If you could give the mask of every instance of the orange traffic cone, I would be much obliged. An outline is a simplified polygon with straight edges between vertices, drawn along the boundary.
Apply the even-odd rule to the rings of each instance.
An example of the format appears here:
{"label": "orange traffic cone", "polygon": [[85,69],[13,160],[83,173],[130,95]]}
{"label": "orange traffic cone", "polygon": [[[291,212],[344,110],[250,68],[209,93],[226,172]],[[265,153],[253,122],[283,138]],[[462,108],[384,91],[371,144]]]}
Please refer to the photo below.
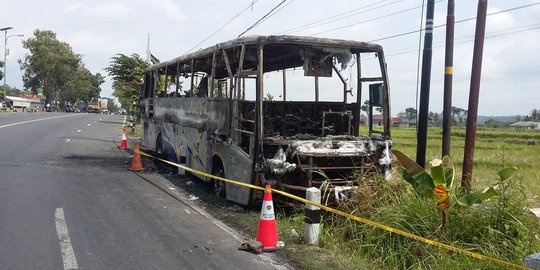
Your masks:
{"label": "orange traffic cone", "polygon": [[142,165],[139,147],[139,144],[136,144],[133,158],[131,168],[130,166],[129,170],[134,171],[142,171],[143,168]]}
{"label": "orange traffic cone", "polygon": [[127,147],[127,140],[124,130],[122,132],[122,138],[120,144],[118,148],[121,150],[123,150],[127,149],[128,145]]}
{"label": "orange traffic cone", "polygon": [[256,241],[262,242],[264,251],[270,251],[277,248],[281,246],[278,242],[278,237],[276,224],[274,211],[273,207],[272,196],[270,188],[270,185],[266,185],[265,190],[262,207],[260,219],[258,228]]}

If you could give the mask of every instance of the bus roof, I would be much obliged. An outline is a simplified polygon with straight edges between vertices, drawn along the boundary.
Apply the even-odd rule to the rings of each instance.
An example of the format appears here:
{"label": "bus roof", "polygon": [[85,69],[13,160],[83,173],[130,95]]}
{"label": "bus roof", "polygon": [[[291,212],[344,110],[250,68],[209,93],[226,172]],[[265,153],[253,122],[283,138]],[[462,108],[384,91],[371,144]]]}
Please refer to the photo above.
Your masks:
{"label": "bus roof", "polygon": [[233,48],[241,47],[242,45],[271,44],[293,45],[323,48],[350,49],[351,53],[371,52],[382,53],[383,51],[381,46],[373,43],[339,39],[322,38],[302,36],[278,35],[263,36],[255,35],[250,35],[217,44],[213,46],[180,56],[168,61],[163,62],[149,67],[145,71],[150,71],[174,65],[178,63],[187,63],[192,59],[205,58],[213,55],[213,53],[223,49],[225,50]]}

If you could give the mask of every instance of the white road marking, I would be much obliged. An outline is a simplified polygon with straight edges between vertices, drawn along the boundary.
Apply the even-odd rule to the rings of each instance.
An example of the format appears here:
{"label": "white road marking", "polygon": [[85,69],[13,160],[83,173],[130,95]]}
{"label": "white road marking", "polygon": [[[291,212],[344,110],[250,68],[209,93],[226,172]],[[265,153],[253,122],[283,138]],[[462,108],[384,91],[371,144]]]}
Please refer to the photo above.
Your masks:
{"label": "white road marking", "polygon": [[186,213],[191,214],[191,213],[188,209],[184,209]]}
{"label": "white road marking", "polygon": [[95,123],[97,123],[97,121],[92,122]]}
{"label": "white road marking", "polygon": [[87,126],[91,126],[93,124],[87,124]]}
{"label": "white road marking", "polygon": [[55,219],[57,235],[58,236],[61,253],[63,261],[64,268],[65,270],[70,269],[78,269],[77,261],[74,253],[65,219],[64,214],[63,208],[57,208],[55,212]]}
{"label": "white road marking", "polygon": [[65,139],[65,142],[66,144],[70,142],[70,139]]}
{"label": "white road marking", "polygon": [[83,130],[77,130],[78,134],[79,133]]}
{"label": "white road marking", "polygon": [[77,114],[74,114],[72,115],[58,116],[54,117],[44,118],[31,120],[14,123],[0,126],[0,129],[13,126],[24,124],[41,121],[49,120],[53,119],[69,117],[73,116],[77,116]]}

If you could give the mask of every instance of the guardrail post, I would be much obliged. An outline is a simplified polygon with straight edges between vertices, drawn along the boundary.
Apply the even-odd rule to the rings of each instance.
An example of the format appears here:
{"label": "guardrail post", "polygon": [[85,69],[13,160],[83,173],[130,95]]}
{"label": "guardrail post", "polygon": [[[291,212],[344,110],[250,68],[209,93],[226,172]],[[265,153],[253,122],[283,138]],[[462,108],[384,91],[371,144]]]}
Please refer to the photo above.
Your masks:
{"label": "guardrail post", "polygon": [[[318,239],[320,230],[320,224],[321,216],[319,207],[306,203],[305,213],[304,232],[304,241],[308,244],[314,245],[318,243]],[[321,192],[318,188],[312,187],[306,190],[306,199],[313,202],[320,204],[321,200]]]}
{"label": "guardrail post", "polygon": [[536,253],[529,255],[526,258],[525,256],[524,265],[527,267],[532,268],[530,269],[540,270],[540,253]]}

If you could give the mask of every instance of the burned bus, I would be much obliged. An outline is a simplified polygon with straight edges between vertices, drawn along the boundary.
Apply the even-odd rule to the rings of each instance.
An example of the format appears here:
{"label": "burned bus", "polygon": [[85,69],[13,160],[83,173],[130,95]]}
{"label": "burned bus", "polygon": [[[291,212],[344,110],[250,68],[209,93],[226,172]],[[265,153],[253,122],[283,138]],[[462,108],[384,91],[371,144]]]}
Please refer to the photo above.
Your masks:
{"label": "burned bus", "polygon": [[[308,187],[322,187],[340,199],[345,190],[354,189],[358,182],[375,173],[389,174],[391,149],[389,93],[388,77],[382,46],[370,43],[346,40],[293,36],[246,36],[191,53],[150,67],[145,71],[142,104],[143,147],[154,151],[171,161],[208,173],[243,182],[263,186],[270,183],[274,187],[303,197]],[[243,205],[248,205],[261,199],[261,194],[247,188],[195,175],[210,184],[217,195]]]}

